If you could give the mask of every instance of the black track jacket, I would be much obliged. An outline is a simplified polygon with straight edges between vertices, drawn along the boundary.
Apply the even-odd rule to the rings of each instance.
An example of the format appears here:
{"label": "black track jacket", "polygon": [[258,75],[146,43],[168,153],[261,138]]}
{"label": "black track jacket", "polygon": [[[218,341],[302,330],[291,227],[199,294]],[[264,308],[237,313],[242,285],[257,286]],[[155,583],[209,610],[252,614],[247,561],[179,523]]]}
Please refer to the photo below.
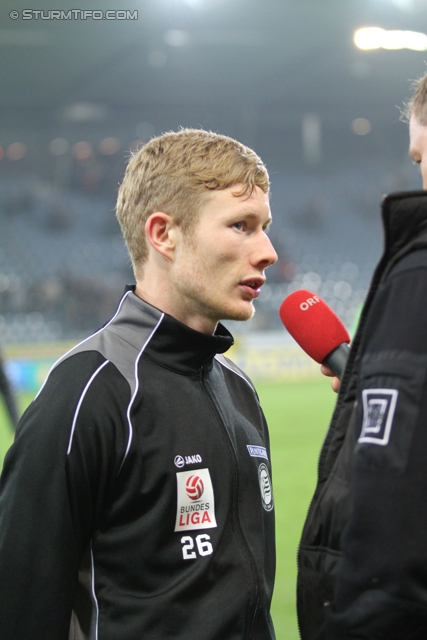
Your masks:
{"label": "black track jacket", "polygon": [[22,418],[14,442],[5,459],[0,496],[0,640],[250,640],[273,640],[274,633],[269,612],[275,568],[274,514],[267,426],[253,386],[240,370],[222,355],[232,344],[232,337],[221,324],[214,336],[199,333],[142,301],[130,289],[123,297],[116,314],[106,326],[70,351],[54,367],[41,391]]}
{"label": "black track jacket", "polygon": [[427,192],[395,193],[385,198],[382,209],[385,235],[384,253],[375,271],[342,381],[336,407],[320,458],[318,484],[304,529],[299,555],[298,608],[302,640],[425,640],[427,636]]}

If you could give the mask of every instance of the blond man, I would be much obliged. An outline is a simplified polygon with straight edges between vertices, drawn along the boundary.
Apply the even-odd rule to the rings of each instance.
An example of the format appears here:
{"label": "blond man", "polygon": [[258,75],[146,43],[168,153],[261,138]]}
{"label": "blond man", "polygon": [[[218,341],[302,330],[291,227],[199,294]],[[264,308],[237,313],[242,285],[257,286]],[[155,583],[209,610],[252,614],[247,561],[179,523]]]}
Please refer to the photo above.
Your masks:
{"label": "blond man", "polygon": [[68,353],[55,365],[42,389],[21,420],[14,443],[5,460],[0,498],[0,615],[2,640],[143,640],[273,640],[274,632],[269,612],[274,578],[274,504],[267,425],[251,382],[224,354],[234,341],[220,319],[247,320],[254,314],[253,304],[265,281],[265,271],[277,258],[266,232],[271,222],[268,173],[256,153],[230,138],[199,130],[184,130],[153,139],[130,160],[118,198],[117,211],[134,269],[136,285],[128,287],[112,320]]}

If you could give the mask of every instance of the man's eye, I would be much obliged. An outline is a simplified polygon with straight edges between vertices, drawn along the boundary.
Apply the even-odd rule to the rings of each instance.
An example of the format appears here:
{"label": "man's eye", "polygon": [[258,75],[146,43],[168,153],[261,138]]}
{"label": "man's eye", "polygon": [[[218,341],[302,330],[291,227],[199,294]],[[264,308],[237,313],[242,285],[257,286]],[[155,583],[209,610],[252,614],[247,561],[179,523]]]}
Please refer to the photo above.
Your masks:
{"label": "man's eye", "polygon": [[244,229],[244,223],[242,222],[237,222],[232,225],[232,226],[238,230],[240,230],[239,231]]}

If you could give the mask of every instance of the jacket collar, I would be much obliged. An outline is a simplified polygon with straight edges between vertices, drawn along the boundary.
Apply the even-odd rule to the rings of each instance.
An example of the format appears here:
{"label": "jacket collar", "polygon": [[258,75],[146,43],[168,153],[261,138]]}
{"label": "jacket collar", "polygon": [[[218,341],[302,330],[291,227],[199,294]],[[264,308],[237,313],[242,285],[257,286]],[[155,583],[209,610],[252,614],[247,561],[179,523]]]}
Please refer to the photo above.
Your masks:
{"label": "jacket collar", "polygon": [[384,197],[382,205],[382,215],[385,233],[385,252],[387,259],[398,253],[413,241],[421,232],[427,229],[427,191],[422,191],[396,192]]}
{"label": "jacket collar", "polygon": [[139,313],[136,317],[140,319],[141,326],[145,325],[147,321],[153,323],[155,329],[144,350],[145,355],[165,367],[184,373],[191,374],[197,372],[204,366],[207,371],[212,367],[213,359],[216,355],[226,352],[234,343],[233,337],[226,327],[219,323],[214,335],[204,334],[189,327],[168,314],[164,313],[141,299],[134,292],[135,286],[127,286],[127,291],[131,290],[127,297],[128,303]]}

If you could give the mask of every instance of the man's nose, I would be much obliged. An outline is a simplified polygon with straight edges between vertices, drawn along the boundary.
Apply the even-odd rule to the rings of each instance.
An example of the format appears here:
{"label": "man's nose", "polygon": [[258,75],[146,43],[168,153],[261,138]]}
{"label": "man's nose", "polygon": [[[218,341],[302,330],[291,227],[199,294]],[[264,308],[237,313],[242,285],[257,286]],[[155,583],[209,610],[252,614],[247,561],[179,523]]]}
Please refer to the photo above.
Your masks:
{"label": "man's nose", "polygon": [[255,263],[260,266],[264,269],[273,264],[277,261],[278,257],[269,237],[263,232],[262,240],[261,240],[259,249],[255,254]]}

